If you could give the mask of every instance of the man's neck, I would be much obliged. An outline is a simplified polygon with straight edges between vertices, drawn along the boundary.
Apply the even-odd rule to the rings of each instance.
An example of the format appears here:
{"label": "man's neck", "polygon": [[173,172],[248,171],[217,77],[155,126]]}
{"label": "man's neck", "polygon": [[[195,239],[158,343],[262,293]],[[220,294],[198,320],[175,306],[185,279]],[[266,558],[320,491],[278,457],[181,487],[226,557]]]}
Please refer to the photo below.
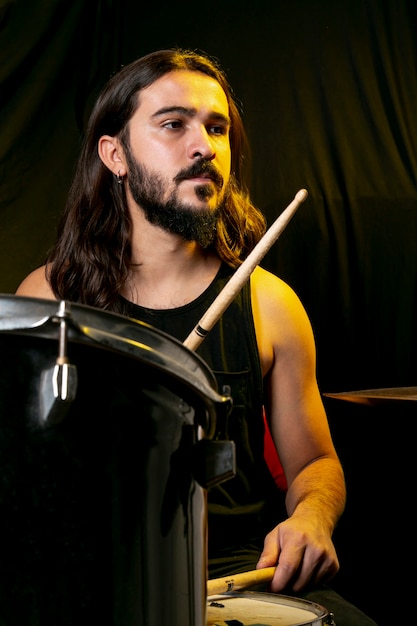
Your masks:
{"label": "man's neck", "polygon": [[123,294],[127,299],[147,308],[159,309],[176,308],[192,301],[200,295],[210,284],[218,272],[221,262],[214,250],[207,251],[203,249],[195,242],[186,242],[179,236],[168,233],[161,228],[142,219],[135,222],[133,231],[132,246],[132,258],[135,265],[129,281],[124,290]]}

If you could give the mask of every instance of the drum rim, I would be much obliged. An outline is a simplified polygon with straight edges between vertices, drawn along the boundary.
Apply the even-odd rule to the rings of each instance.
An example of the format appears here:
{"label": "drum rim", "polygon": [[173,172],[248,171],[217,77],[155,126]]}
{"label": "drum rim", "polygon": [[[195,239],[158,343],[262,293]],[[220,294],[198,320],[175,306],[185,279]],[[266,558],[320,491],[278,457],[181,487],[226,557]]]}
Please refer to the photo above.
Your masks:
{"label": "drum rim", "polygon": [[[91,345],[104,349],[110,349],[129,358],[150,364],[153,368],[168,373],[199,394],[209,411],[213,411],[215,406],[227,411],[231,399],[219,393],[216,378],[206,362],[196,353],[187,348],[177,339],[145,322],[114,312],[107,311],[99,308],[66,300],[55,300],[7,294],[0,294],[0,335],[5,334],[34,335],[41,336],[44,331],[49,338],[46,326],[50,319],[56,317],[61,305],[68,310],[71,323],[75,321],[81,336]],[[104,342],[105,331],[117,325],[128,334],[124,336],[108,333]],[[103,324],[97,333],[94,321]],[[166,348],[164,353],[160,347]],[[99,339],[100,331],[103,337]]]}

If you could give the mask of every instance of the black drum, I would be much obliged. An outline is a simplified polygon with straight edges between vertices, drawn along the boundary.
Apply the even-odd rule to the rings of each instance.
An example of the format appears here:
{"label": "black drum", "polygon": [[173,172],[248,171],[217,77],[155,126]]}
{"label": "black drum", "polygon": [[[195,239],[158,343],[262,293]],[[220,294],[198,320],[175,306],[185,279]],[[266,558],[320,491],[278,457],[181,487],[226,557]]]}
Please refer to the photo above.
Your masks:
{"label": "black drum", "polygon": [[0,625],[7,626],[202,626],[206,624],[207,535],[206,488],[234,475],[234,452],[232,443],[214,441],[216,420],[230,412],[231,397],[219,394],[214,376],[204,361],[176,340],[146,324],[87,306],[0,294]]}

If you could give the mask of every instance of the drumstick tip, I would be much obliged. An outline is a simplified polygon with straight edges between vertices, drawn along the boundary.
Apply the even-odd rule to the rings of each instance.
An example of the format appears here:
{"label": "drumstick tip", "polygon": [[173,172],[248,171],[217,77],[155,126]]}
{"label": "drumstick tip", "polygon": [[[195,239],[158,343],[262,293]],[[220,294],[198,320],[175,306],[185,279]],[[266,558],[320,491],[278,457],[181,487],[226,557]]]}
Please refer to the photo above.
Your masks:
{"label": "drumstick tip", "polygon": [[304,202],[308,195],[308,191],[305,189],[301,189],[296,193],[295,198],[296,200],[300,202]]}

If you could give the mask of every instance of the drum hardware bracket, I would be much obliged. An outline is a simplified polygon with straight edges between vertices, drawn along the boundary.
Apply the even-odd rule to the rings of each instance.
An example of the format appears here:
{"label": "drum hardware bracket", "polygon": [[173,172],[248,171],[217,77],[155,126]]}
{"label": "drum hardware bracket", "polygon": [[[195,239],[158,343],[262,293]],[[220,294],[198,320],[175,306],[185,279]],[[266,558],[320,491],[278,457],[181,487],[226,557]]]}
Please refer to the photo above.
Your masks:
{"label": "drum hardware bracket", "polygon": [[202,487],[208,489],[234,477],[236,473],[235,452],[235,445],[233,441],[226,440],[224,441],[219,440],[201,439],[193,446],[192,472],[195,479]]}
{"label": "drum hardware bracket", "polygon": [[58,355],[54,366],[43,371],[41,375],[40,400],[40,416],[39,421],[42,426],[60,423],[65,417],[69,408],[75,399],[78,385],[78,380],[77,367],[69,363],[67,352],[68,324],[70,317],[70,307],[69,303],[61,300],[57,314],[51,318],[52,322],[59,324],[59,334]]}

